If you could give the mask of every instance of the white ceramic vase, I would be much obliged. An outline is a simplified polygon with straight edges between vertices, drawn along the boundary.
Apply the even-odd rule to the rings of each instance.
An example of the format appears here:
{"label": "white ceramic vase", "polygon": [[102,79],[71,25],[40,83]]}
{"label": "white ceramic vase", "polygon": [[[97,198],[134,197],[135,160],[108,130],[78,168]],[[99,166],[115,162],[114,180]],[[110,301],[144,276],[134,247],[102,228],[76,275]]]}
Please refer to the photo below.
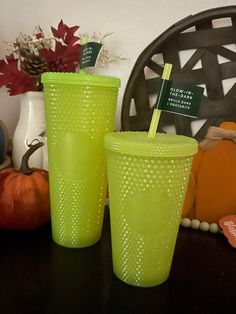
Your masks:
{"label": "white ceramic vase", "polygon": [[40,148],[30,157],[29,162],[30,167],[42,168],[47,170],[47,150],[46,139],[39,135],[45,130],[45,122],[44,101],[43,92],[36,92],[28,92],[21,95],[20,108],[20,113],[19,120],[14,133],[12,141],[12,156],[13,166],[17,169],[19,169],[21,163],[22,157],[28,148],[28,146],[33,140],[37,139],[40,141],[46,142],[44,146]]}

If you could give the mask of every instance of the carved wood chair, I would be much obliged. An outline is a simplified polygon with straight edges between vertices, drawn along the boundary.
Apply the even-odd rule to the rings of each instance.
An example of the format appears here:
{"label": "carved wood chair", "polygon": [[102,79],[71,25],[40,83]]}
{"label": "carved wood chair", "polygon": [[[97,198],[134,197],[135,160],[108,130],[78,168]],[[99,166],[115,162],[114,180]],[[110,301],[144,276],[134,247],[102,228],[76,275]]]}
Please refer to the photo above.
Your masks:
{"label": "carved wood chair", "polygon": [[[201,103],[197,119],[205,121],[198,131],[194,135],[191,127],[193,119],[188,117],[170,113],[162,112],[158,130],[160,132],[165,132],[165,125],[173,125],[177,134],[193,136],[198,140],[203,139],[208,127],[212,125],[218,126],[222,121],[236,121],[236,83],[226,92],[224,89],[224,80],[236,78],[236,49],[234,49],[236,42],[236,6],[226,6],[205,11],[186,18],[173,25],[147,46],[138,58],[134,66],[127,84],[122,102],[121,125],[121,130],[148,130],[156,97],[157,91],[160,85],[160,79],[163,69],[163,64],[167,62],[173,64],[171,79],[183,83],[205,86],[205,94]],[[228,26],[221,26],[216,27],[217,22],[221,23],[223,18],[230,22]],[[188,53],[188,59],[184,64],[181,60],[183,53]],[[218,60],[223,57],[223,63]]]}

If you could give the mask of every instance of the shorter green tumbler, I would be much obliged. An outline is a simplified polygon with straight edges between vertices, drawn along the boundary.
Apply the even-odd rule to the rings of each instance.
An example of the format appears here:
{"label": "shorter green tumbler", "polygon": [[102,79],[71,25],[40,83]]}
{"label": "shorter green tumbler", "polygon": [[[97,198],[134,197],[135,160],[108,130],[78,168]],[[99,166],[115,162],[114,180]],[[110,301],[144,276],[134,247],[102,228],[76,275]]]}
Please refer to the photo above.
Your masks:
{"label": "shorter green tumbler", "polygon": [[48,151],[52,232],[53,240],[63,246],[77,248],[89,246],[97,242],[101,236],[107,183],[105,153],[103,145],[105,134],[114,130],[114,124],[117,98],[120,82],[119,78],[81,73],[44,73],[41,78],[44,85],[45,102],[46,124]]}
{"label": "shorter green tumbler", "polygon": [[166,134],[156,134],[155,138],[149,138],[146,132],[116,132],[105,135],[105,145],[107,157],[111,230],[113,267],[114,273],[123,281],[134,286],[149,287],[161,284],[168,278],[172,261],[179,225],[181,216],[181,212],[191,168],[193,155],[197,152],[197,143],[194,139],[182,136]]}

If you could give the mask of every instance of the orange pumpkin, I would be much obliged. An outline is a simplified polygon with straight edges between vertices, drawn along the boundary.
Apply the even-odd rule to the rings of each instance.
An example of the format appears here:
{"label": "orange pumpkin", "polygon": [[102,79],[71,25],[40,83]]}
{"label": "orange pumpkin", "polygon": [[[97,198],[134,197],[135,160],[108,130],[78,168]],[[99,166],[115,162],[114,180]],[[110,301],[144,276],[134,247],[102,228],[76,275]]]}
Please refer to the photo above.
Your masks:
{"label": "orange pumpkin", "polygon": [[40,141],[39,143],[30,145],[30,147],[23,157],[20,169],[18,170],[11,168],[4,169],[0,173],[0,227],[3,228],[19,230],[28,230],[37,228],[49,222],[50,218],[49,186],[48,179],[48,172],[42,169],[30,168],[28,162],[30,155],[37,149],[43,145]]}
{"label": "orange pumpkin", "polygon": [[236,214],[236,129],[236,123],[230,122],[225,122],[218,128],[214,127],[213,132],[222,133],[222,137],[218,136],[209,137],[199,144],[199,148],[198,152],[194,158],[192,167],[192,171],[186,196],[182,216],[192,219],[196,219],[210,223],[217,223],[222,217],[227,215]]}

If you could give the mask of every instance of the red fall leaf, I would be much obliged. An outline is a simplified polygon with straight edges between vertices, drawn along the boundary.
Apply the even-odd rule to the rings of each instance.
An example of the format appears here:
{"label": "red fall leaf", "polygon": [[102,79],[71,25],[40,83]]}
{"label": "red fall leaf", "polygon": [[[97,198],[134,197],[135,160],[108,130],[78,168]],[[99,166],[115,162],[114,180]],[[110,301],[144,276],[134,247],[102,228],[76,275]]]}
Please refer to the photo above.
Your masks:
{"label": "red fall leaf", "polygon": [[15,95],[23,93],[29,91],[34,91],[38,90],[38,88],[37,79],[31,77],[26,74],[18,69],[18,60],[14,58],[12,54],[8,56],[7,55],[6,60],[0,60],[0,87],[5,86],[6,86],[10,95]]}
{"label": "red fall leaf", "polygon": [[55,50],[50,49],[46,49],[44,48],[40,50],[40,56],[46,61],[49,71],[54,72],[75,72],[78,65],[80,61],[80,47],[79,45],[69,46],[63,46],[60,42],[56,42],[55,49]]}
{"label": "red fall leaf", "polygon": [[57,29],[53,27],[51,27],[52,32],[55,38],[62,39],[65,44],[69,46],[74,44],[81,38],[73,35],[79,28],[79,26],[68,27],[67,25],[63,23],[63,21],[62,19],[58,25]]}

